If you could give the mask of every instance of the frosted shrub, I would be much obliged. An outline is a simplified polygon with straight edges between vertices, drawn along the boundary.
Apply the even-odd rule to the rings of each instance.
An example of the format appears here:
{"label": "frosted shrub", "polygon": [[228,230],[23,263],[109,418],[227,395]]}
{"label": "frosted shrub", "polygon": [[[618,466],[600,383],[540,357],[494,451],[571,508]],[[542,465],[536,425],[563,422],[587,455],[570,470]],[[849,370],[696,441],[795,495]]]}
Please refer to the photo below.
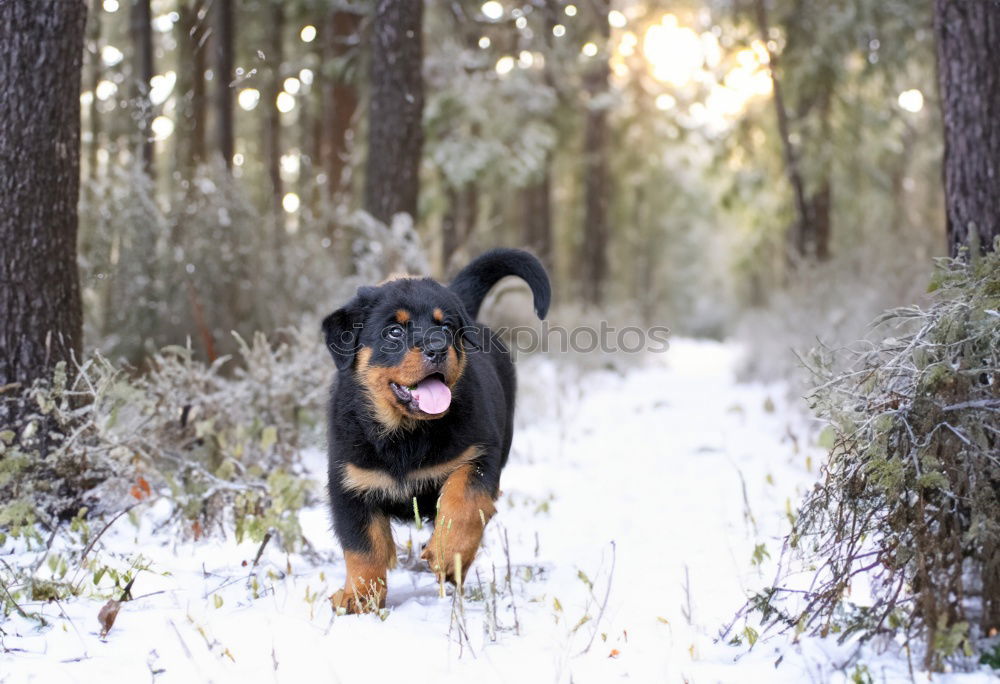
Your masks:
{"label": "frosted shrub", "polygon": [[147,375],[131,377],[97,354],[71,374],[59,365],[51,382],[40,383],[18,400],[25,404],[19,424],[0,427],[0,526],[9,533],[38,537],[36,523],[51,531],[60,519],[73,518],[83,506],[93,513],[114,513],[131,503],[162,496],[174,502],[174,516],[185,533],[197,537],[217,529],[259,540],[269,532],[290,549],[300,541],[296,511],[303,506],[310,489],[301,472],[298,455],[301,446],[321,443],[323,408],[331,370],[318,337],[318,324],[312,321],[303,330],[283,330],[281,342],[272,343],[259,333],[250,342],[235,338],[239,358],[221,357],[211,364],[198,360],[189,346],[166,347],[151,358]]}
{"label": "frosted shrub", "polygon": [[238,352],[230,330],[249,338],[257,330],[269,331],[298,322],[301,315],[315,313],[349,291],[343,268],[334,257],[338,249],[347,253],[345,245],[334,244],[334,238],[350,241],[348,218],[341,209],[303,216],[294,235],[286,230],[283,219],[257,209],[241,184],[219,167],[201,167],[192,180],[182,182],[170,197],[156,198],[152,182],[141,172],[112,168],[107,182],[87,188],[81,214],[81,258],[88,346],[96,346],[117,363],[120,358],[136,365],[158,348],[192,339],[194,350],[203,360]]}
{"label": "frosted shrub", "polygon": [[[930,308],[908,307],[887,312],[879,321],[892,335],[854,355],[842,366],[825,357],[821,367],[847,367],[843,372],[823,373],[810,398],[817,411],[832,426],[832,452],[822,480],[804,502],[787,546],[819,570],[806,594],[789,594],[781,583],[755,598],[767,623],[867,639],[881,634],[924,643],[924,667],[940,671],[948,660],[971,655],[977,636],[992,635],[1000,625],[1000,255],[993,253],[968,266],[954,260],[941,263],[934,280],[935,300]],[[871,582],[871,605],[853,605],[849,595],[860,574]],[[789,596],[800,596],[804,603],[790,607]]]}

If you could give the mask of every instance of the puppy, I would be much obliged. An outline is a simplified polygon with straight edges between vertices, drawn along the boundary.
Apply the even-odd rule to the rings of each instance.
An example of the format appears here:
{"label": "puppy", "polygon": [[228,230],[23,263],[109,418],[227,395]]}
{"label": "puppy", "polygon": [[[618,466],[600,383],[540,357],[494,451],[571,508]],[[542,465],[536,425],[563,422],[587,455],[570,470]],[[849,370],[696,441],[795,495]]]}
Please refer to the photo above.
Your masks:
{"label": "puppy", "polygon": [[334,608],[359,613],[384,607],[387,570],[395,565],[396,557],[389,519],[434,521],[434,532],[422,555],[439,579],[461,583],[478,550],[485,525],[494,514],[499,482],[511,445],[516,381],[511,355],[496,335],[474,321],[485,296],[498,280],[510,274],[524,279],[532,290],[535,312],[541,320],[547,313],[551,296],[548,276],[537,258],[519,249],[493,249],[474,260],[446,287],[429,278],[403,278],[358,290],[355,298],[323,320],[323,333],[338,370],[329,407],[329,454],[328,487],[336,535],[343,546],[347,569],[345,587],[331,597]]}

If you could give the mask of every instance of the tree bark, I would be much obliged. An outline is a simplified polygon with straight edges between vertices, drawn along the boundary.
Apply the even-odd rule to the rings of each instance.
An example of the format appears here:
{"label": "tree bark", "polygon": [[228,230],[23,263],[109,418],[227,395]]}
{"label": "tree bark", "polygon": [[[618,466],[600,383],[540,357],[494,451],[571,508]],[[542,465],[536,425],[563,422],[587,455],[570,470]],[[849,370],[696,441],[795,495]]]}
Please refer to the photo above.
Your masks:
{"label": "tree bark", "polygon": [[222,157],[227,169],[231,170],[233,161],[234,147],[234,106],[231,85],[234,75],[233,37],[234,33],[233,8],[233,0],[214,0],[216,15],[214,25],[215,67],[214,71],[215,89],[215,134],[216,149]]}
{"label": "tree bark", "polygon": [[100,17],[101,0],[91,0],[86,38],[87,54],[87,71],[85,87],[89,89],[92,96],[90,102],[88,116],[90,139],[87,149],[88,153],[86,159],[86,178],[90,186],[94,185],[98,177],[98,152],[100,148],[101,122],[98,106],[99,101],[96,95],[98,85],[102,75],[102,63],[100,51],[101,24]]}
{"label": "tree bark", "polygon": [[280,218],[282,209],[283,187],[281,175],[281,115],[276,103],[278,95],[282,92],[283,86],[281,69],[283,58],[284,9],[281,1],[275,1],[270,4],[268,30],[270,38],[266,60],[269,67],[268,76],[262,97],[264,110],[263,127],[264,152],[272,194],[272,212]]}
{"label": "tree bark", "polygon": [[381,221],[389,222],[396,213],[405,212],[417,219],[420,159],[423,137],[421,116],[423,108],[422,55],[422,24],[423,2],[412,0],[376,0],[372,35],[371,82],[367,165],[364,199],[365,210]]}
{"label": "tree bark", "polygon": [[610,0],[595,0],[597,26],[600,37],[601,55],[592,58],[592,62],[584,76],[584,86],[589,96],[585,121],[584,144],[584,216],[582,258],[583,270],[582,277],[584,301],[590,304],[600,304],[603,298],[603,291],[608,269],[608,258],[607,254],[609,238],[608,213],[609,182],[608,165],[609,136],[606,106],[599,101],[608,91],[610,68],[606,53],[610,31],[607,19],[610,8]]}
{"label": "tree bark", "polygon": [[452,275],[451,263],[455,255],[468,241],[474,230],[478,213],[478,191],[475,183],[471,182],[460,188],[456,188],[449,185],[446,190],[447,208],[442,220],[442,272],[446,275]]}
{"label": "tree bark", "polygon": [[[539,178],[523,190],[523,241],[526,246],[534,251],[550,273],[554,272],[551,193],[552,169],[552,154],[548,153],[542,163],[542,171]],[[553,65],[555,53],[553,29],[559,23],[560,5],[554,0],[544,0],[539,8],[542,13],[544,30],[543,37],[546,48],[546,54],[551,56],[542,66],[543,81],[561,100],[561,93]],[[470,49],[475,48],[474,44],[469,44]],[[557,129],[555,122],[550,122]]]}
{"label": "tree bark", "polygon": [[[830,242],[832,230],[832,182],[829,168],[824,168],[820,171],[817,187],[809,194],[806,207],[807,211],[803,231],[803,250],[800,255],[822,261],[828,260],[830,256]],[[832,134],[830,118],[830,111],[832,103],[833,88],[830,82],[823,81],[819,94],[817,111],[820,118],[820,129],[818,143],[824,144],[831,139]]]}
{"label": "tree bark", "polygon": [[544,167],[540,180],[522,189],[523,216],[522,221],[523,231],[522,240],[524,245],[535,253],[551,273],[552,267],[552,220],[551,197],[551,159],[547,156],[543,163]]}
{"label": "tree bark", "polygon": [[[791,254],[802,256],[807,253],[807,231],[809,227],[809,208],[805,190],[805,185],[799,165],[798,153],[792,142],[789,118],[777,72],[778,66],[776,57],[768,48],[768,66],[772,84],[772,95],[786,174],[792,190],[796,217],[788,236],[788,242]],[[755,15],[761,40],[766,47],[769,40],[769,23],[765,4],[765,0],[755,0]]]}
{"label": "tree bark", "polygon": [[0,244],[4,245],[0,262],[0,387],[17,382],[24,386],[48,374],[54,363],[81,354],[82,311],[76,253],[80,164],[80,91],[87,6],[85,0],[34,0],[30,2],[0,2]]}
{"label": "tree bark", "polygon": [[938,66],[944,128],[944,178],[949,252],[957,257],[963,247],[982,252],[993,249],[995,239],[1000,233],[1000,72],[996,64],[997,49],[1000,44],[1000,4],[994,0],[935,0],[935,28],[937,40]]}
{"label": "tree bark", "polygon": [[197,166],[205,160],[207,110],[205,82],[206,56],[204,45],[207,40],[203,12],[203,0],[187,0],[178,5],[179,18],[177,24],[178,80],[177,84],[178,100],[177,144],[179,151],[177,166],[181,171],[183,179],[192,179]]}
{"label": "tree bark", "polygon": [[133,105],[138,115],[136,123],[138,127],[136,149],[140,150],[143,169],[147,175],[152,175],[154,152],[152,128],[152,104],[150,98],[150,83],[154,73],[154,62],[152,20],[150,0],[133,0],[130,17],[130,26],[135,54],[133,69]]}
{"label": "tree bark", "polygon": [[331,65],[336,65],[332,73],[324,73],[324,119],[321,155],[330,198],[336,197],[343,188],[346,163],[349,153],[348,138],[359,103],[357,88],[350,75],[346,63],[359,38],[362,15],[344,10],[331,10],[325,29],[325,70],[329,70]]}

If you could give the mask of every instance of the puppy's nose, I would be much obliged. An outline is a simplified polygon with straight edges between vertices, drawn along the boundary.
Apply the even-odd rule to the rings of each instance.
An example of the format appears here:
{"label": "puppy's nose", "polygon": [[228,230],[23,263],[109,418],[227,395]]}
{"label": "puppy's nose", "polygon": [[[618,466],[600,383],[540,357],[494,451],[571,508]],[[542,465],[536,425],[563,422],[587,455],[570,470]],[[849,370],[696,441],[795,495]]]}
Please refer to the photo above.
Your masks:
{"label": "puppy's nose", "polygon": [[444,360],[448,347],[448,343],[447,336],[442,333],[433,333],[425,336],[422,345],[422,350],[425,357],[432,363],[439,363]]}

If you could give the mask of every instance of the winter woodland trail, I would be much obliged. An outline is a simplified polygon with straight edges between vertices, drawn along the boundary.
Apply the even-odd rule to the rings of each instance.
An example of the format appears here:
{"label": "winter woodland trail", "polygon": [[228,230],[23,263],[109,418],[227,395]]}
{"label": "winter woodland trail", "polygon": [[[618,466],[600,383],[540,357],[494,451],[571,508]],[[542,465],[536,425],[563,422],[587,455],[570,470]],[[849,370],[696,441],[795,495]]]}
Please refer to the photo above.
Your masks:
{"label": "winter woodland trail", "polygon": [[[107,555],[145,554],[153,570],[140,576],[138,594],[163,591],[126,605],[106,642],[97,638],[98,601],[80,600],[49,610],[54,626],[39,634],[23,623],[3,638],[5,647],[25,650],[0,657],[0,681],[312,682],[324,681],[497,682],[759,682],[848,681],[838,668],[848,651],[814,639],[792,647],[785,638],[758,642],[753,651],[714,642],[720,626],[730,620],[749,592],[771,579],[790,510],[815,477],[821,452],[812,447],[801,410],[787,405],[784,387],[736,384],[732,373],[737,350],[725,344],[679,340],[668,353],[639,362],[619,357],[621,370],[588,371],[538,358],[520,362],[519,427],[502,485],[504,492],[461,604],[440,596],[432,577],[406,560],[407,546],[418,549],[430,532],[402,524],[394,527],[402,564],[390,574],[387,615],[334,618],[324,597],[343,584],[343,565],[322,504],[305,511],[301,522],[317,554],[286,556],[272,546],[263,555],[256,598],[240,562],[252,559],[257,545],[222,542],[177,545],[168,535],[153,533],[156,509],[144,516],[138,529],[123,521],[103,540]],[[873,671],[876,680],[905,676],[905,662],[884,657]],[[305,458],[320,480],[324,457],[316,451]]]}

